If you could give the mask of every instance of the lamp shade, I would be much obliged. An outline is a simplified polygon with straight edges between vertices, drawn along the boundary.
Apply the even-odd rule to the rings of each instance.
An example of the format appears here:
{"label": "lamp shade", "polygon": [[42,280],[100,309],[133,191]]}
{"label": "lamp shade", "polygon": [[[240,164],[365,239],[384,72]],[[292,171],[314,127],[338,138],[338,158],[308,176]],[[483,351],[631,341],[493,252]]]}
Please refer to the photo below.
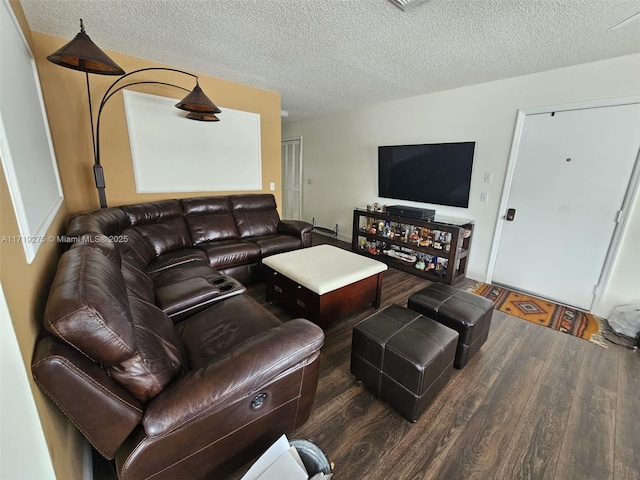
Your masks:
{"label": "lamp shade", "polygon": [[216,116],[216,115],[208,113],[191,112],[186,115],[186,118],[199,121],[212,122],[216,122],[221,120]]}
{"label": "lamp shade", "polygon": [[[210,114],[221,113],[221,111],[206,95],[202,90],[196,79],[196,85],[192,91],[188,95],[175,105],[177,108],[191,112],[204,113]],[[188,119],[190,118],[187,114]]]}
{"label": "lamp shade", "polygon": [[76,37],[58,50],[46,58],[51,62],[64,67],[90,73],[106,75],[122,75],[126,72],[120,67],[107,55],[97,46],[93,42],[85,32],[81,19],[81,30]]}

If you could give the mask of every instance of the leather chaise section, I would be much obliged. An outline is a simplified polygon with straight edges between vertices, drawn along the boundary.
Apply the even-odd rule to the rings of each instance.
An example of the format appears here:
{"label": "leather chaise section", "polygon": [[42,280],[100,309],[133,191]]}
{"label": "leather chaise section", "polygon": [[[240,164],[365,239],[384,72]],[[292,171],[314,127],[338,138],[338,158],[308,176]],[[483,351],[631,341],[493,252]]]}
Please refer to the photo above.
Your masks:
{"label": "leather chaise section", "polygon": [[206,365],[243,341],[263,331],[279,326],[281,322],[274,316],[264,311],[258,303],[246,295],[239,295],[214,305],[179,324],[178,329],[185,346],[189,364],[191,368],[200,368]]}
{"label": "leather chaise section", "polygon": [[306,361],[323,346],[324,336],[320,327],[311,328],[307,320],[297,319],[262,332],[249,338],[218,359],[200,368],[194,369],[171,385],[160,398],[148,404],[143,422],[146,433],[150,436],[157,436],[193,421],[200,417],[215,411],[225,404],[227,397],[253,391],[270,378],[274,378]]}

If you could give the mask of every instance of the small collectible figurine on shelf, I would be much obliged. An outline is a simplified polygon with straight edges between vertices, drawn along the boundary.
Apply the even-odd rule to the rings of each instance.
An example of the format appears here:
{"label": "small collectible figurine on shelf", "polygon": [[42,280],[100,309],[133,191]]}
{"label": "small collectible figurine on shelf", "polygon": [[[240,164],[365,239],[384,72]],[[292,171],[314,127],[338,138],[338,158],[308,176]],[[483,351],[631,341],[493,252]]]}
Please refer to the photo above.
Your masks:
{"label": "small collectible figurine on shelf", "polygon": [[409,238],[410,243],[416,244],[417,245],[419,241],[419,227],[414,227],[413,231],[410,233]]}
{"label": "small collectible figurine on shelf", "polygon": [[433,248],[437,249],[441,249],[443,248],[443,244],[441,240],[442,236],[442,232],[438,231],[433,231],[433,239],[432,244]]}

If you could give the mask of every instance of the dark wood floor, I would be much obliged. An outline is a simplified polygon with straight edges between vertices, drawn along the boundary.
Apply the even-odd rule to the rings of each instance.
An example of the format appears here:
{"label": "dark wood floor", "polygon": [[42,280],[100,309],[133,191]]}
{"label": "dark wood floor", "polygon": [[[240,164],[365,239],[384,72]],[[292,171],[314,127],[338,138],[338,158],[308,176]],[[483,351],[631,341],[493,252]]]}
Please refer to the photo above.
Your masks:
{"label": "dark wood floor", "polygon": [[[495,311],[489,337],[482,349],[462,371],[456,370],[446,387],[416,423],[409,423],[355,381],[349,370],[352,325],[374,312],[366,308],[336,322],[327,329],[316,399],[310,420],[290,437],[310,439],[321,447],[335,465],[333,477],[337,480],[474,479],[478,480],[535,479],[636,479],[640,479],[640,353],[613,345],[607,348]],[[405,305],[409,295],[431,282],[390,268],[384,278],[382,306],[393,303]],[[250,286],[249,294],[283,320],[292,318],[277,305],[265,304],[264,285]]]}
{"label": "dark wood floor", "polygon": [[[640,480],[640,353],[612,345],[606,349],[577,338],[495,311],[488,340],[479,352],[462,371],[455,370],[449,383],[416,423],[409,423],[354,380],[349,371],[351,334],[353,325],[372,313],[373,309],[365,308],[331,325],[327,330],[316,399],[309,422],[289,437],[310,439],[321,447],[334,464],[334,479],[339,480],[399,480],[432,479],[438,480],[587,479]],[[431,282],[391,268],[384,275],[382,306],[394,303],[405,305],[409,295]],[[266,304],[263,283],[249,287],[249,294],[284,321],[293,318],[278,305]],[[328,237],[317,235],[316,243],[327,243]],[[237,480],[250,465],[231,478]]]}

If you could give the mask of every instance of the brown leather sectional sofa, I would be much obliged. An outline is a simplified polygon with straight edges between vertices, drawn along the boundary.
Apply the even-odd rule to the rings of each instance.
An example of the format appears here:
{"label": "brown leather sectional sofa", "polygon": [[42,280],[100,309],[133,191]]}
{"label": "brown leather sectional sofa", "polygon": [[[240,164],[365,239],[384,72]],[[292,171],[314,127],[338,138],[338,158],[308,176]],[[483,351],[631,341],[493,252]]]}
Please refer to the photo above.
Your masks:
{"label": "brown leather sectional sofa", "polygon": [[224,473],[261,452],[282,433],[290,433],[308,419],[317,387],[320,349],[324,340],[322,329],[302,318],[283,323],[247,295],[242,283],[259,279],[264,256],[310,245],[311,225],[305,222],[280,221],[273,196],[260,194],[182,199],[104,209],[76,216],[69,223],[68,235],[72,246],[61,256],[44,314],[45,334],[36,347],[32,369],[37,384],[54,401],[101,454],[115,461],[120,479],[224,478]]}

